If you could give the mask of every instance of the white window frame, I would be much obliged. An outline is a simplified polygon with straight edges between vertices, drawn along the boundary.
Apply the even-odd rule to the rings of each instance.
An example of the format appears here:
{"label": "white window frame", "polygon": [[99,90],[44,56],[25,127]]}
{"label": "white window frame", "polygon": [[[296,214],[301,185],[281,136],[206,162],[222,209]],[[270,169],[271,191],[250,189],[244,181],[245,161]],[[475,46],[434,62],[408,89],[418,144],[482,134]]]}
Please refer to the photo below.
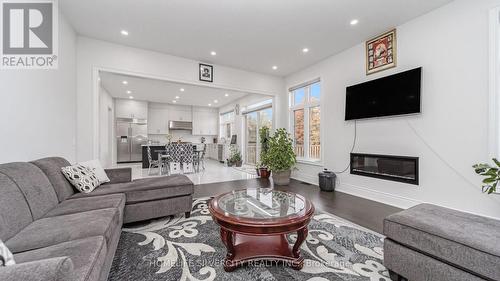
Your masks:
{"label": "white window frame", "polygon": [[[323,108],[322,110],[323,91],[321,82],[319,78],[303,83],[289,89],[289,130],[291,133],[294,140],[294,147],[295,145],[295,124],[294,111],[297,110],[304,109],[304,157],[297,157],[298,162],[317,164],[320,165],[324,159],[323,155],[324,151],[323,132],[324,134],[323,125]],[[320,107],[320,159],[310,158],[309,154],[310,128],[310,109],[316,107]],[[319,100],[313,101],[311,99],[311,86],[316,83],[320,83],[320,96]],[[305,88],[305,93],[304,102],[300,104],[294,104],[295,100],[294,95],[295,91],[302,88]]]}
{"label": "white window frame", "polygon": [[[227,139],[226,132],[227,123],[228,124],[230,124],[231,130],[230,128],[231,134],[231,135],[229,139],[230,141],[231,136],[234,135],[235,129],[234,125],[235,123],[235,115],[234,111],[228,111],[230,112],[225,112],[220,114],[219,119],[219,137],[222,138]],[[225,121],[223,117],[227,114],[231,115],[229,119],[228,117]]]}
{"label": "white window frame", "polygon": [[490,43],[489,54],[490,59],[489,72],[489,100],[489,136],[488,140],[489,144],[489,158],[500,158],[500,7],[497,7],[490,10],[489,21],[490,25],[489,32],[489,39]]}
{"label": "white window frame", "polygon": [[275,118],[274,104],[273,99],[267,99],[264,101],[260,102],[249,105],[243,108],[242,112],[243,118],[243,123],[244,121],[243,127],[244,137],[242,145],[242,149],[244,152],[242,154],[245,164],[249,164],[247,161],[247,154],[248,137],[249,139],[247,124],[248,124],[247,115],[254,112],[257,112],[256,125],[257,123],[256,154],[256,163],[260,162],[260,153],[261,149],[260,144],[260,134],[259,134],[261,119],[260,111],[271,108],[272,110],[272,116],[270,132],[274,130]]}
{"label": "white window frame", "polygon": [[[488,155],[490,159],[495,158],[500,159],[500,6],[491,9],[489,13],[489,94],[488,143]],[[496,193],[500,194],[498,191]]]}

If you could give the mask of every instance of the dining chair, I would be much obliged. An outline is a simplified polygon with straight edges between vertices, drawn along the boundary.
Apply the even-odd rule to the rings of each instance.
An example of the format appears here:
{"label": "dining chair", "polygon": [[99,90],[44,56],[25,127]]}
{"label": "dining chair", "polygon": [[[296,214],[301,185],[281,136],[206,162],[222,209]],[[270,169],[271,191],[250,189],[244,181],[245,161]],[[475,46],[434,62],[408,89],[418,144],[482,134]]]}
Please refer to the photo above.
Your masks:
{"label": "dining chair", "polygon": [[172,152],[171,145],[167,144],[165,147],[166,153],[161,155],[161,160],[163,164],[166,169],[166,174],[169,175],[170,175],[170,164],[172,161]]}
{"label": "dining chair", "polygon": [[161,174],[163,164],[161,160],[162,159],[154,160],[152,158],[151,150],[150,146],[147,146],[148,161],[149,163],[148,175],[151,175],[151,168],[158,168],[158,174]]}
{"label": "dining chair", "polygon": [[[192,157],[193,161],[193,164],[196,169],[197,172],[199,172],[200,165],[202,161],[202,153],[203,153],[205,149],[205,145],[203,143],[204,147],[203,150],[200,152],[198,149],[198,145],[193,145],[193,152],[194,152]],[[203,170],[204,168],[204,163],[203,165]]]}
{"label": "dining chair", "polygon": [[202,168],[204,171],[205,169],[205,165],[204,161],[206,153],[207,145],[205,144],[203,144],[203,150],[200,157],[199,158],[199,162],[201,162]]}

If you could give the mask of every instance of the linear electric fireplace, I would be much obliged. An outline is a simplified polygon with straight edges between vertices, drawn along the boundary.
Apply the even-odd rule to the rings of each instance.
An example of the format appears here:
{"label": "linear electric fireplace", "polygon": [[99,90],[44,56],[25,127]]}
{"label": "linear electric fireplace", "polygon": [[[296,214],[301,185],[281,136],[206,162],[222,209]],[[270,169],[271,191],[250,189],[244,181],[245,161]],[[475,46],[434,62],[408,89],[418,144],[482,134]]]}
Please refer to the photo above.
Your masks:
{"label": "linear electric fireplace", "polygon": [[419,158],[417,157],[395,156],[385,155],[365,154],[351,153],[350,162],[350,173],[352,174],[389,180],[418,185],[418,181],[419,177],[418,172],[418,162]]}

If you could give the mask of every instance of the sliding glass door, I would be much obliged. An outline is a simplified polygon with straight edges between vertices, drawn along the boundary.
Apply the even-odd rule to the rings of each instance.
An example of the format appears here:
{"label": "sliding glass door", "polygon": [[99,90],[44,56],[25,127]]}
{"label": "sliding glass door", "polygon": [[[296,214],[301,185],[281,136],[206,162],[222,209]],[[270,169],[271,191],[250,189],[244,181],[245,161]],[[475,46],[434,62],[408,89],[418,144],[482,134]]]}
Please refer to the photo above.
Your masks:
{"label": "sliding glass door", "polygon": [[246,118],[246,159],[245,163],[255,165],[256,164],[257,158],[257,139],[258,131],[257,127],[258,112],[247,113]]}
{"label": "sliding glass door", "polygon": [[251,165],[255,165],[260,159],[259,155],[261,150],[260,145],[260,141],[259,132],[260,128],[265,127],[272,128],[273,119],[273,113],[272,108],[267,108],[251,112],[246,114],[246,136],[245,159],[245,163]]}

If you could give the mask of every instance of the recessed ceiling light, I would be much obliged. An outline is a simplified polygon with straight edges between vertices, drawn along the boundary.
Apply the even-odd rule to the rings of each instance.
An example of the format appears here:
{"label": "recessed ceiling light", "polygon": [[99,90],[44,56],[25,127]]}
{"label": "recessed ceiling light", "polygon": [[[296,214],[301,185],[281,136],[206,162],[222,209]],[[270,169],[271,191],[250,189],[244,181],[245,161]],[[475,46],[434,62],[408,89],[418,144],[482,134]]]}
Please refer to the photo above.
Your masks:
{"label": "recessed ceiling light", "polygon": [[180,97],[179,96],[175,96],[175,99],[179,99]]}
{"label": "recessed ceiling light", "polygon": [[212,56],[216,56],[218,54],[214,51],[210,51],[212,52],[210,53]]}
{"label": "recessed ceiling light", "polygon": [[230,95],[226,93],[225,96],[226,97],[228,97]]}
{"label": "recessed ceiling light", "polygon": [[274,70],[277,70],[279,68],[276,66],[272,66],[273,71]]}
{"label": "recessed ceiling light", "polygon": [[129,82],[125,80],[121,82],[123,83],[121,84],[127,85],[128,83]]}
{"label": "recessed ceiling light", "polygon": [[129,90],[125,91],[128,93],[126,94],[130,94],[133,93]]}
{"label": "recessed ceiling light", "polygon": [[130,33],[126,30],[121,30],[121,32],[120,33],[124,36],[128,36],[129,34]]}
{"label": "recessed ceiling light", "polygon": [[184,88],[180,88],[180,91],[183,92],[186,90]]}
{"label": "recessed ceiling light", "polygon": [[134,97],[133,96],[129,96],[129,99],[134,99]]}
{"label": "recessed ceiling light", "polygon": [[309,49],[307,48],[303,48],[302,51],[304,53],[308,53],[309,51]]}
{"label": "recessed ceiling light", "polygon": [[174,103],[178,102],[176,100],[172,100],[173,104]]}
{"label": "recessed ceiling light", "polygon": [[214,103],[218,103],[218,100],[214,100]]}
{"label": "recessed ceiling light", "polygon": [[354,19],[350,21],[350,25],[354,25],[358,24],[359,20],[358,19]]}
{"label": "recessed ceiling light", "polygon": [[208,106],[212,106],[211,102],[210,104],[209,102]]}

